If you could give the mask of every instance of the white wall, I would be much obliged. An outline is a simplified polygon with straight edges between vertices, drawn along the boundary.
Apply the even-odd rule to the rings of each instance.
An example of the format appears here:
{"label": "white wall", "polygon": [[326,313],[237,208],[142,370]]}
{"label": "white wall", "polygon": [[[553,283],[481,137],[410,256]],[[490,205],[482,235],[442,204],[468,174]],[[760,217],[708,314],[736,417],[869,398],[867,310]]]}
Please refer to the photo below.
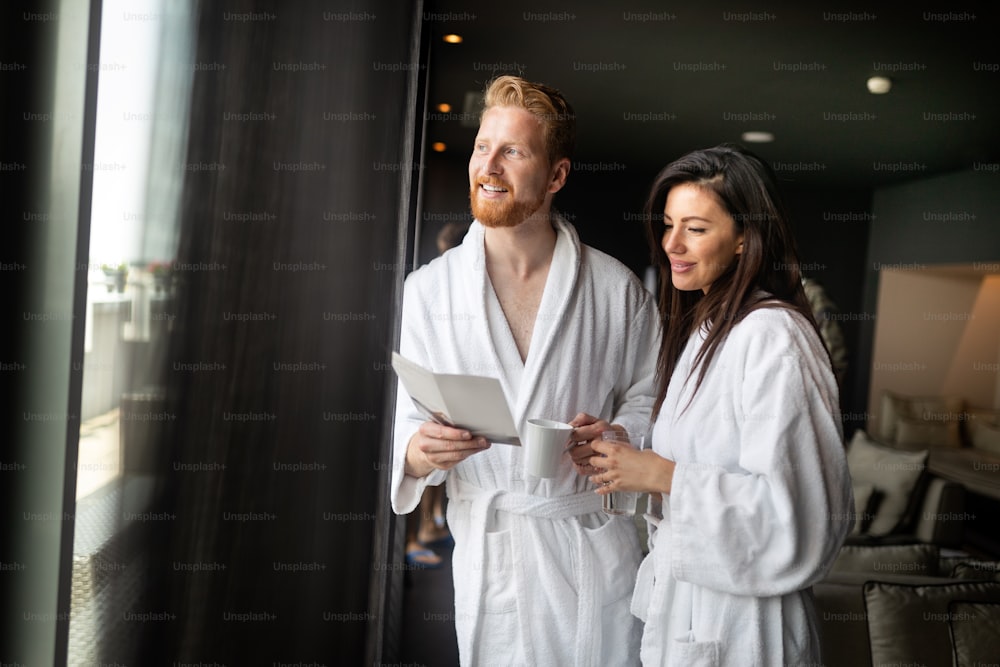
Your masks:
{"label": "white wall", "polygon": [[990,407],[997,404],[997,376],[1000,335],[1000,275],[984,275],[969,265],[962,267],[926,267],[904,270],[887,269],[881,271],[871,370],[871,381],[868,405],[869,427],[877,417],[881,395],[886,390],[910,396],[961,396],[969,406]]}
{"label": "white wall", "polygon": [[952,393],[965,396],[969,405],[977,407],[1000,407],[1000,397],[997,393],[1000,364],[1000,275],[986,276],[980,282],[975,301],[971,309],[971,318],[967,321],[942,390],[946,393]]}

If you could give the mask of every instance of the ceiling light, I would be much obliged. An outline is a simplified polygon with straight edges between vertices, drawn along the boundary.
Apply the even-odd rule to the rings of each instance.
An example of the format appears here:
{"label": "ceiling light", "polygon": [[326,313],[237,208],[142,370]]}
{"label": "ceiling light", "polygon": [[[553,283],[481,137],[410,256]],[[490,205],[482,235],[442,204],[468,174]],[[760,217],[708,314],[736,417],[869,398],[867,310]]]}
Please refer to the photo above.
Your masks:
{"label": "ceiling light", "polygon": [[436,152],[442,152],[446,151],[447,147],[444,142],[436,142],[432,144],[432,149]]}
{"label": "ceiling light", "polygon": [[892,81],[888,77],[878,76],[873,76],[868,78],[866,84],[869,91],[873,94],[884,94],[889,92],[892,86]]}
{"label": "ceiling light", "polygon": [[773,133],[765,131],[746,131],[741,135],[742,141],[753,143],[766,143],[774,141],[774,137]]}
{"label": "ceiling light", "polygon": [[442,103],[437,106],[438,111],[443,113],[447,113],[451,111],[452,108],[450,104],[446,103]]}
{"label": "ceiling light", "polygon": [[460,35],[452,33],[453,34],[448,34],[443,37],[443,41],[444,41],[450,44],[457,44],[462,43],[463,39]]}

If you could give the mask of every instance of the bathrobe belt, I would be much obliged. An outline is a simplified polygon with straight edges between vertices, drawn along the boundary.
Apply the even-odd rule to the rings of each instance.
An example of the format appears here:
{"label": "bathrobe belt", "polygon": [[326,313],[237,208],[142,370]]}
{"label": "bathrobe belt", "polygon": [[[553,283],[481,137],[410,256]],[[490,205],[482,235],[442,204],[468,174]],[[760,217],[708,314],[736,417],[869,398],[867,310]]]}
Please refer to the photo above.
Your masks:
{"label": "bathrobe belt", "polygon": [[[541,519],[560,520],[601,511],[601,497],[591,490],[567,496],[545,497],[496,489],[483,489],[452,475],[450,479],[449,495],[454,500],[471,501],[470,526],[488,526],[491,512],[500,511]],[[577,635],[574,643],[576,651],[575,665],[594,665],[601,655],[599,630],[602,608],[598,588],[601,577],[582,524],[575,523],[576,548],[579,558],[575,570],[577,597]],[[526,639],[531,637],[532,625],[529,618],[530,603],[527,588],[527,578],[522,569],[525,560],[523,552],[526,542],[522,522],[511,523],[512,564],[515,569],[514,580],[521,633]],[[481,599],[485,592],[485,580],[486,530],[480,540],[471,540],[467,554],[468,562],[473,563],[469,592]],[[478,637],[482,613],[477,613],[469,637],[472,643],[468,648],[471,656]],[[526,641],[525,650],[529,664],[536,664],[530,641]]]}

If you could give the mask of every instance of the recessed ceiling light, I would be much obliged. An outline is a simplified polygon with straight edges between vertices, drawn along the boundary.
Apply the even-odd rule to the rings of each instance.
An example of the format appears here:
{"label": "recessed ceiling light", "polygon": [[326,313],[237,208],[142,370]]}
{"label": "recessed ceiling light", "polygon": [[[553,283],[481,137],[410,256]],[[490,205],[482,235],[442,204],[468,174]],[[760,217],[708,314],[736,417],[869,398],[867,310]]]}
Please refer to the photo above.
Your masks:
{"label": "recessed ceiling light", "polygon": [[885,94],[889,92],[892,86],[892,81],[888,77],[878,76],[873,76],[868,78],[866,84],[869,91],[873,94]]}
{"label": "recessed ceiling light", "polygon": [[432,144],[432,149],[436,152],[442,152],[446,151],[447,147],[444,142],[436,142]]}
{"label": "recessed ceiling light", "polygon": [[443,112],[441,113],[446,113],[450,112],[452,108],[450,104],[446,103],[442,103],[437,106],[438,111]]}
{"label": "recessed ceiling light", "polygon": [[463,39],[460,35],[452,33],[453,34],[448,34],[443,37],[443,41],[452,44],[457,44],[462,43]]}
{"label": "recessed ceiling light", "polygon": [[773,133],[765,131],[747,131],[742,133],[741,137],[743,141],[754,143],[766,143],[774,141],[774,137]]}

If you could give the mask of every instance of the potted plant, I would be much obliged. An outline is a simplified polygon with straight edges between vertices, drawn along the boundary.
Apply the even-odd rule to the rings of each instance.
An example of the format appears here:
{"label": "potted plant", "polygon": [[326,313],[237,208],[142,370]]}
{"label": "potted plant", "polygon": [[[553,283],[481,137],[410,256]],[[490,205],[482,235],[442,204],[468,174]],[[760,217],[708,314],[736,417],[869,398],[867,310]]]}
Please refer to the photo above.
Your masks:
{"label": "potted plant", "polygon": [[128,265],[124,261],[116,265],[108,264],[102,264],[101,267],[106,277],[110,279],[107,285],[108,292],[116,291],[123,294],[126,283],[128,272]]}
{"label": "potted plant", "polygon": [[149,262],[147,269],[154,279],[154,285],[156,293],[160,293],[169,290],[171,279],[171,273],[172,267],[170,262],[162,261]]}

